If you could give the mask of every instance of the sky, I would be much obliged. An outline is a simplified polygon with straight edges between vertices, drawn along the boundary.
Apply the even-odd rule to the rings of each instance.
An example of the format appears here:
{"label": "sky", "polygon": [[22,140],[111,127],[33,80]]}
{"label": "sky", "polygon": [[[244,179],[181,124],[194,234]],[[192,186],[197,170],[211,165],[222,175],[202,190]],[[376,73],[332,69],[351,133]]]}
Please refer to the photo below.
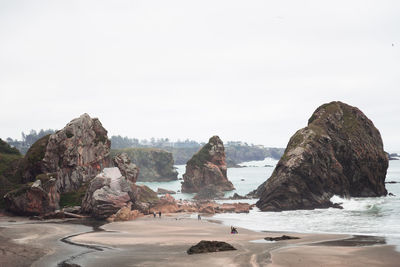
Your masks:
{"label": "sky", "polygon": [[22,130],[26,133],[33,129],[61,129],[70,121],[84,113],[99,119],[110,134],[139,138],[191,139],[204,142],[213,135],[219,135],[224,141],[237,140],[269,146],[285,147],[289,139],[297,130],[306,126],[308,119],[316,108],[322,104],[337,100],[358,107],[370,118],[381,132],[386,150],[390,152],[400,152],[400,29],[400,1],[337,0],[333,1],[266,0],[240,1],[234,0],[170,1],[72,0],[64,1],[0,0],[0,138],[21,138]]}

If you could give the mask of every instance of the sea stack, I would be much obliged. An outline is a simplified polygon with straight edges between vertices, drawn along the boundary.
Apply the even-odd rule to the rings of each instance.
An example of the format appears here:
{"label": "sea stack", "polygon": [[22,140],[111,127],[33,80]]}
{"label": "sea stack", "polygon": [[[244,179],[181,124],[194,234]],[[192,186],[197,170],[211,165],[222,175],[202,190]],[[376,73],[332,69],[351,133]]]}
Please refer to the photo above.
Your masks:
{"label": "sea stack", "polygon": [[261,211],[277,211],[303,209],[326,208],[333,206],[330,199],[334,194],[343,197],[373,197],[384,196],[388,193],[385,188],[385,179],[388,166],[388,158],[383,149],[383,142],[379,132],[372,122],[357,108],[341,102],[333,102],[319,106],[308,121],[308,126],[299,130],[291,137],[284,154],[278,163],[271,177],[257,189],[257,193],[260,198],[256,205]]}
{"label": "sea stack", "polygon": [[110,147],[111,143],[107,136],[107,132],[100,122],[97,118],[91,118],[88,114],[84,114],[69,123],[61,130],[51,135],[48,140],[43,160],[43,168],[46,172],[57,173],[57,189],[61,192],[69,192],[77,190],[82,184],[89,181],[102,171],[103,168],[111,166],[110,151]]}
{"label": "sea stack", "polygon": [[217,191],[229,191],[234,189],[233,184],[227,179],[227,169],[225,151],[223,143],[218,136],[214,136],[209,139],[209,142],[205,145],[187,162],[185,175],[183,175],[182,192],[189,193],[196,193],[207,188],[211,188]]}

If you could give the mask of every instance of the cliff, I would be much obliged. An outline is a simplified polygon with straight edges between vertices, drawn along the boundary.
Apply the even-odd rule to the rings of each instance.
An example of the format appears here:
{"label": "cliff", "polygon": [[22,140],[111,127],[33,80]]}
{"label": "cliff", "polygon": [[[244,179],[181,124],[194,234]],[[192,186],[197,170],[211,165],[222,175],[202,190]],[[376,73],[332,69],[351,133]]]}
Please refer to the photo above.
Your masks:
{"label": "cliff", "polygon": [[383,143],[379,132],[372,123],[359,109],[340,102],[332,102],[321,106],[312,114],[308,122],[308,126],[298,131],[292,136],[282,157],[278,163],[271,177],[256,190],[261,199],[256,203],[257,207],[264,211],[275,211],[301,209],[326,208],[333,206],[329,199],[334,195],[345,197],[372,197],[383,196],[387,194],[385,187],[385,178],[388,165],[388,158],[383,149]]}
{"label": "cliff", "polygon": [[134,164],[139,168],[140,172],[139,171],[138,181],[166,181],[177,180],[178,173],[174,168],[174,163],[173,158],[171,153],[160,149],[152,148],[125,148],[127,149],[116,150],[112,150],[111,153],[112,156],[122,153],[126,153],[133,164]]}
{"label": "cliff", "polygon": [[198,192],[202,189],[209,187],[213,187],[214,190],[221,191],[227,191],[235,189],[233,185],[227,178],[227,171],[225,151],[223,143],[218,136],[214,136],[209,139],[209,142],[205,145],[187,162],[185,175],[183,175],[182,192],[191,193]]}

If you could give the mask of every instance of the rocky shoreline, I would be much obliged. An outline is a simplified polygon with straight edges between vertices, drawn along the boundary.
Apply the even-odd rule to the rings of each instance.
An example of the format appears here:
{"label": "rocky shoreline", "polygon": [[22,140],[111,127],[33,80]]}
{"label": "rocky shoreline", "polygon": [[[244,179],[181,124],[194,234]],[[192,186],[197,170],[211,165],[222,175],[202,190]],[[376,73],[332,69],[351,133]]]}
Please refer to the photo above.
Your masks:
{"label": "rocky shoreline", "polygon": [[[268,236],[277,237],[288,233],[266,232],[255,232],[239,228],[239,235],[230,234],[229,227],[204,219],[200,221],[196,219],[191,219],[189,214],[167,214],[160,219],[148,216],[129,222],[108,223],[101,226],[102,231],[93,231],[93,227],[76,224],[84,221],[80,220],[67,221],[61,220],[45,221],[34,221],[19,217],[0,216],[0,237],[3,241],[2,246],[3,252],[10,256],[17,246],[21,249],[19,257],[11,256],[0,259],[2,266],[59,266],[63,263],[76,264],[75,266],[106,266],[111,263],[120,266],[128,266],[157,265],[172,266],[189,263],[194,266],[224,266],[231,264],[235,266],[248,265],[249,263],[272,266],[280,265],[283,260],[292,262],[297,261],[300,266],[305,266],[311,262],[319,262],[329,266],[346,261],[346,266],[356,266],[360,262],[377,266],[395,266],[400,258],[400,254],[391,247],[381,243],[372,247],[358,243],[353,245],[348,242],[344,247],[342,243],[348,240],[355,242],[361,239],[347,235],[290,233],[290,235],[301,239],[286,240],[267,243],[255,242]],[[198,255],[188,255],[185,251],[191,246],[208,239],[226,242],[236,247],[237,251],[210,253]],[[333,250],[326,247],[331,241],[336,248]],[[313,250],[320,253],[311,253],[307,246],[313,245]],[[293,244],[296,251],[302,253],[286,254],[293,250]],[[376,261],[378,252],[385,256],[379,258],[380,262]],[[32,229],[41,234],[39,237],[32,234]],[[351,257],[344,256],[349,252],[353,253]],[[19,259],[24,259],[23,265]]]}

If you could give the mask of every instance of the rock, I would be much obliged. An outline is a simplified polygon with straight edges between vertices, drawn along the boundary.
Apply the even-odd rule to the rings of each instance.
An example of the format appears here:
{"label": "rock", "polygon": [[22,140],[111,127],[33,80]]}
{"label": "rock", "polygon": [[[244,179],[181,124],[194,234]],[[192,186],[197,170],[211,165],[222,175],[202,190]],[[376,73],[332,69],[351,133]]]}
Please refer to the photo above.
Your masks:
{"label": "rock", "polygon": [[298,237],[289,236],[285,235],[283,235],[279,237],[265,237],[264,239],[268,241],[279,241],[286,240],[297,239],[301,239]]}
{"label": "rock", "polygon": [[388,181],[384,183],[391,184],[395,184],[399,182],[393,181]]}
{"label": "rock", "polygon": [[113,157],[113,161],[116,167],[118,167],[121,172],[121,174],[133,183],[136,183],[137,180],[139,175],[139,169],[135,164],[131,163],[131,161],[126,153],[120,153]]}
{"label": "rock", "polygon": [[79,214],[81,211],[81,206],[73,206],[71,207],[66,207],[62,209],[65,212]]}
{"label": "rock", "polygon": [[235,200],[248,199],[248,197],[239,195],[240,194],[234,193],[234,195],[228,199]]}
{"label": "rock", "polygon": [[233,246],[225,242],[219,241],[208,241],[202,240],[197,244],[189,248],[187,251],[188,254],[195,254],[213,252],[225,251],[236,250]]}
{"label": "rock", "polygon": [[157,213],[161,211],[163,213],[173,213],[180,212],[184,211],[183,207],[178,205],[178,203],[171,195],[167,194],[165,196],[161,197],[159,202],[153,207],[150,210],[150,212],[155,212]]}
{"label": "rock", "polygon": [[343,197],[372,197],[383,196],[387,194],[384,183],[389,160],[383,149],[383,145],[380,133],[373,124],[359,109],[340,102],[332,102],[321,106],[314,112],[308,122],[308,126],[296,132],[290,140],[284,154],[278,163],[271,177],[257,189],[257,194],[260,198],[256,205],[263,211],[274,211],[321,208],[327,208],[332,206],[330,199],[334,194]]}
{"label": "rock", "polygon": [[100,121],[96,118],[91,118],[88,114],[85,114],[73,120],[65,126],[62,130],[50,135],[43,160],[43,168],[49,172],[57,172],[57,188],[61,193],[74,191],[78,189],[82,183],[90,181],[93,178],[105,167],[111,166],[109,154],[110,152],[110,142],[107,136],[107,132],[103,127]]}
{"label": "rock", "polygon": [[397,196],[395,194],[391,193],[387,194],[390,196]]}
{"label": "rock", "polygon": [[225,193],[218,188],[213,185],[207,185],[200,189],[198,193],[194,196],[194,199],[199,199],[201,200],[206,199],[210,199],[223,198],[225,194]]}
{"label": "rock", "polygon": [[117,212],[117,213],[113,215],[110,218],[106,219],[110,222],[124,221],[128,221],[133,220],[139,217],[143,216],[143,215],[140,211],[136,210],[131,210],[131,205],[127,205],[129,206],[123,207]]}
{"label": "rock", "polygon": [[164,188],[158,188],[157,190],[157,194],[176,194],[176,192],[172,190],[162,189]]}
{"label": "rock", "polygon": [[43,182],[39,179],[32,183],[24,184],[20,188],[10,192],[5,195],[4,198],[7,210],[19,215],[41,215],[52,212],[59,209],[59,194],[56,188],[56,178],[48,178],[47,180],[43,179]]}
{"label": "rock", "polygon": [[150,206],[158,201],[157,194],[146,186],[137,186],[123,176],[118,168],[114,167],[115,168],[106,168],[90,182],[86,193],[82,202],[82,212],[93,215],[93,217],[102,219],[107,218],[116,213],[123,207],[131,206],[134,209],[136,209],[143,213],[147,214],[150,208]]}
{"label": "rock", "polygon": [[147,182],[154,181],[170,181],[177,180],[178,173],[174,167],[174,161],[171,153],[161,149],[153,148],[125,148],[127,149],[112,150],[111,154],[116,155],[121,153],[125,153],[129,158],[140,170],[138,181],[143,181]]}
{"label": "rock", "polygon": [[185,175],[183,175],[182,192],[189,193],[193,193],[200,192],[201,189],[208,188],[212,188],[216,191],[229,191],[234,189],[233,184],[227,179],[227,170],[224,147],[223,143],[217,135],[210,138],[208,143],[187,162]]}

